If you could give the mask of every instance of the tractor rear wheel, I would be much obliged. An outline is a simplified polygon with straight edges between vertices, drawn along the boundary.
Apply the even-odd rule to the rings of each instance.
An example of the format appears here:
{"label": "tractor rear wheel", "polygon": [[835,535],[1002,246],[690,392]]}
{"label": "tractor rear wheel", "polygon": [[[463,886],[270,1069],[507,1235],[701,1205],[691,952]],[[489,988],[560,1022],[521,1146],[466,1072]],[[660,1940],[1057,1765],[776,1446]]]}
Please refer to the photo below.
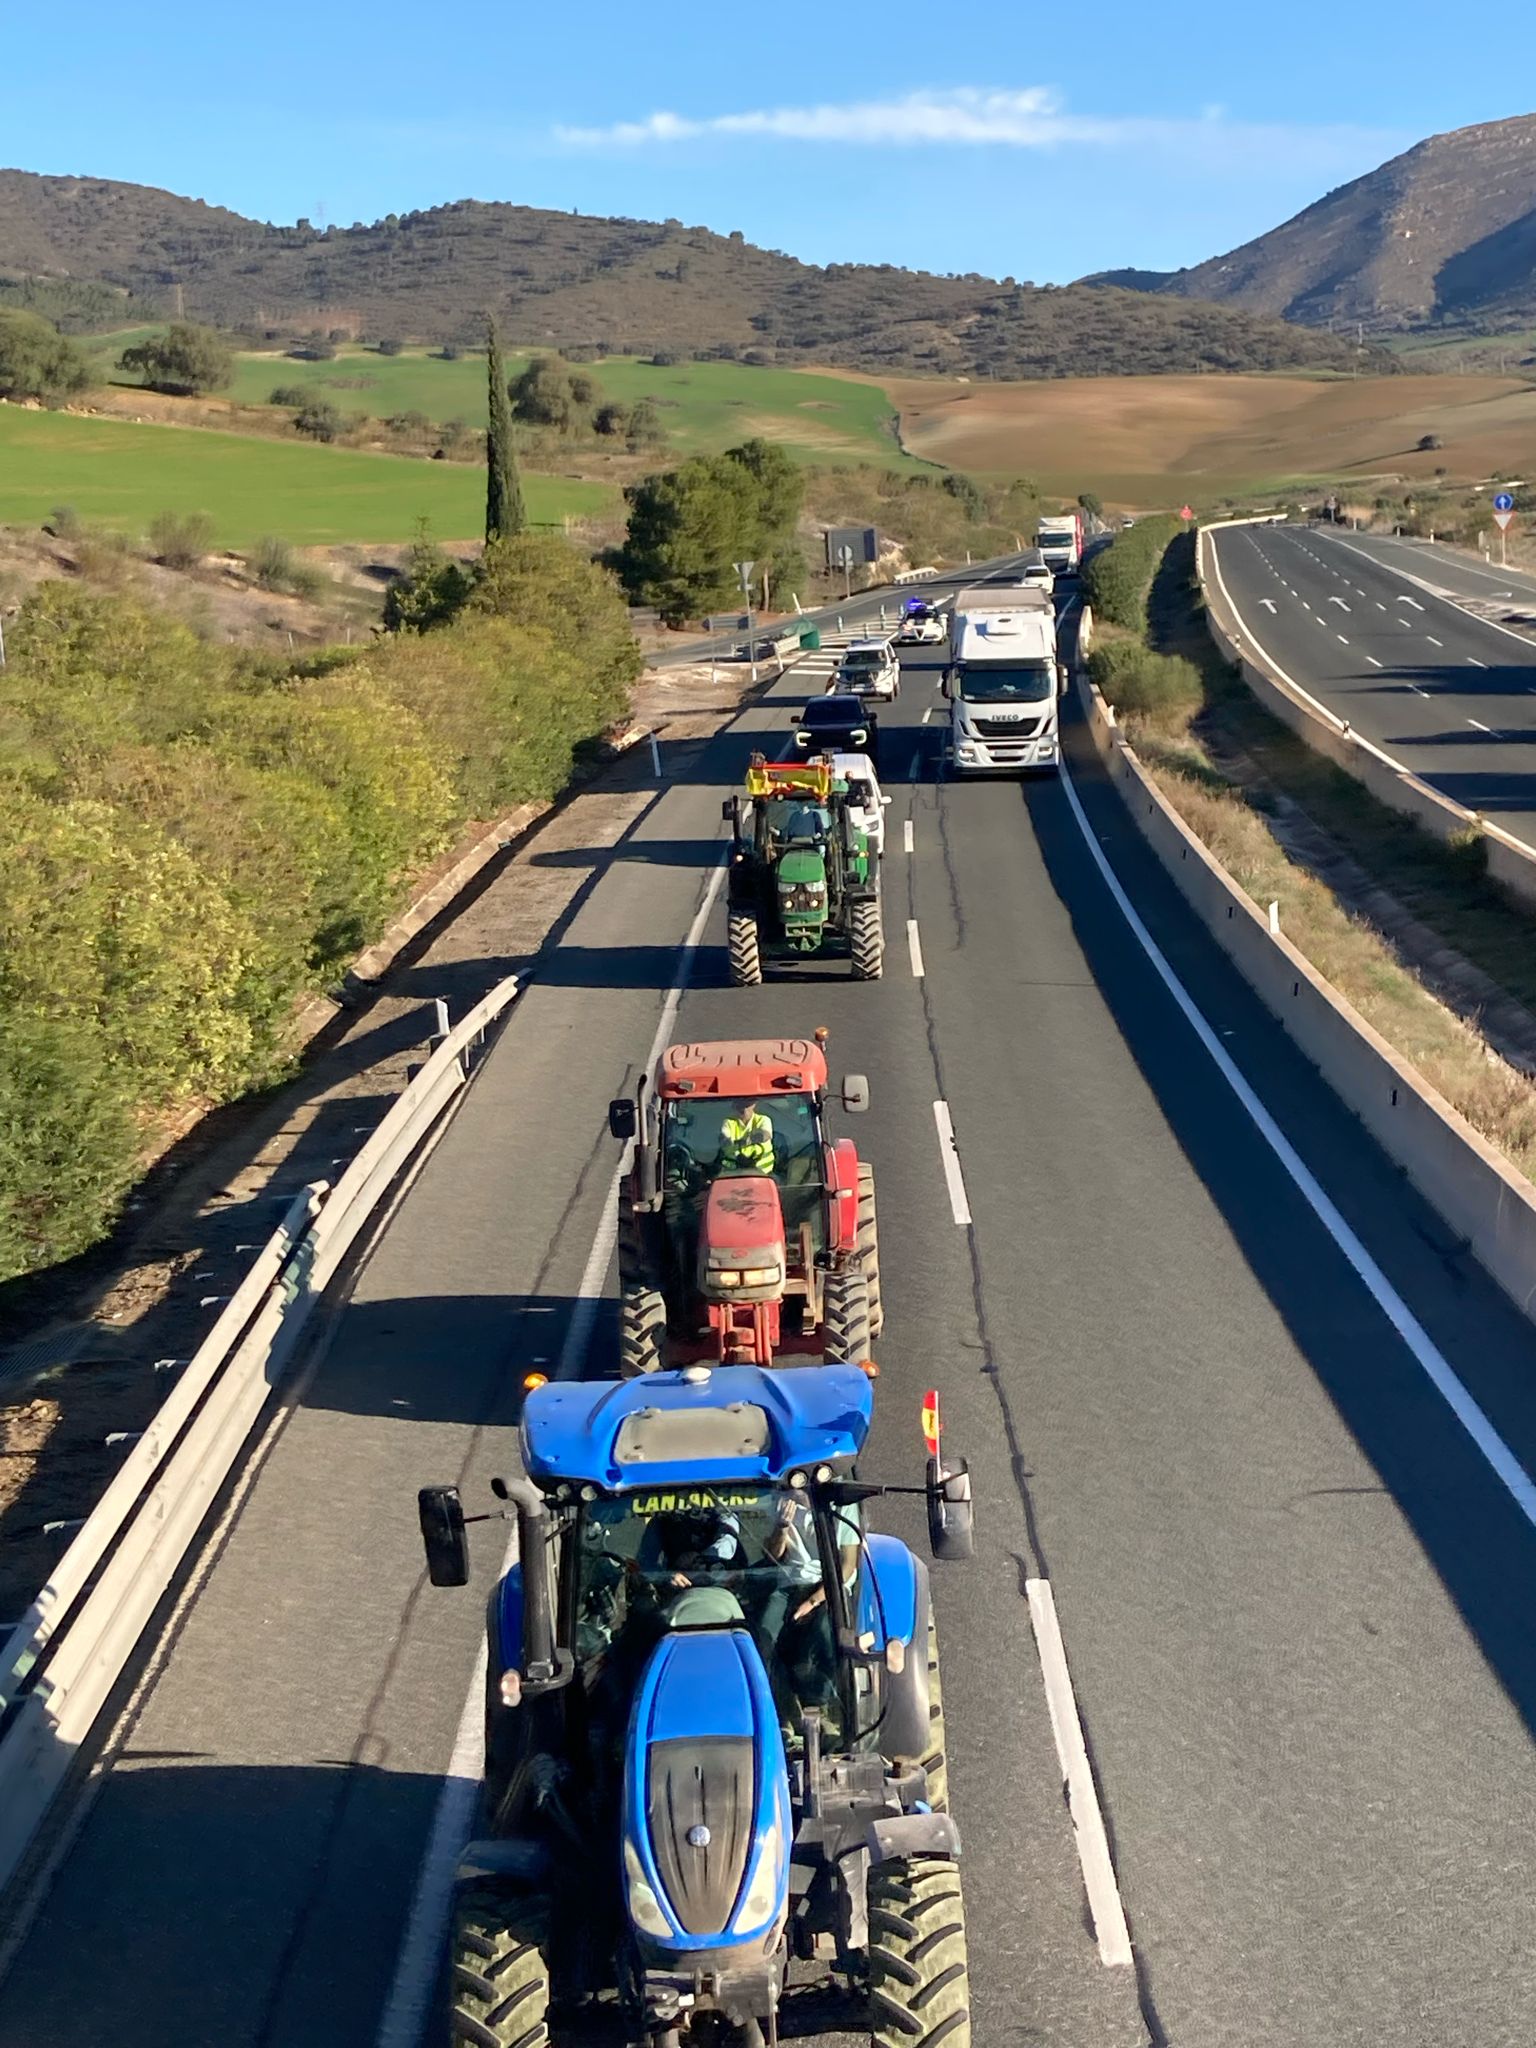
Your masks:
{"label": "tractor rear wheel", "polygon": [[873,1166],[861,1161],[858,1170],[858,1205],[857,1250],[866,1281],[871,1336],[878,1339],[883,1329],[883,1309]]}
{"label": "tractor rear wheel", "polygon": [[856,1266],[826,1275],[823,1293],[823,1357],[828,1362],[860,1363],[870,1356],[871,1338],[868,1288],[863,1271]]}
{"label": "tractor rear wheel", "polygon": [[542,1902],[504,1894],[486,1885],[465,1890],[456,1904],[451,1979],[451,2041],[469,2048],[547,2048],[550,1975],[544,1947],[547,1937],[547,1912]]}
{"label": "tractor rear wheel", "polygon": [[667,1330],[667,1314],[664,1298],[657,1289],[637,1281],[621,1288],[619,1376],[626,1379],[658,1371],[664,1366]]}
{"label": "tractor rear wheel", "polygon": [[758,920],[752,913],[731,911],[728,917],[728,938],[730,977],[733,986],[760,985],[763,980],[763,973]]}
{"label": "tractor rear wheel", "polygon": [[870,2022],[872,2048],[971,2048],[967,1946],[958,1866],[950,1859],[918,1858],[876,1866],[869,1874],[868,1891]]}
{"label": "tractor rear wheel", "polygon": [[884,942],[882,909],[879,900],[855,902],[851,907],[850,926],[851,969],[854,979],[867,981],[881,978],[883,971]]}

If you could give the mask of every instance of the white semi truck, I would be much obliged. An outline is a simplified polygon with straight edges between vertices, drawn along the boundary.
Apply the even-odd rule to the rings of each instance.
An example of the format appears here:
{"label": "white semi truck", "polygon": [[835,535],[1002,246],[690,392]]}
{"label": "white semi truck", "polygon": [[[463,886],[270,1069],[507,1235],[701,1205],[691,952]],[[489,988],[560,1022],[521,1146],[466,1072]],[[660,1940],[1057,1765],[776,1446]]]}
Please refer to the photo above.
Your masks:
{"label": "white semi truck", "polygon": [[1083,543],[1082,516],[1077,512],[1041,517],[1037,526],[1035,545],[1055,576],[1076,575],[1080,566]]}
{"label": "white semi truck", "polygon": [[949,760],[958,774],[992,772],[1019,774],[1035,769],[1056,769],[1059,760],[1058,705],[1064,674],[1057,657],[1055,612],[1049,596],[1037,589],[982,587],[961,592],[952,603],[948,664],[942,688],[950,703]]}

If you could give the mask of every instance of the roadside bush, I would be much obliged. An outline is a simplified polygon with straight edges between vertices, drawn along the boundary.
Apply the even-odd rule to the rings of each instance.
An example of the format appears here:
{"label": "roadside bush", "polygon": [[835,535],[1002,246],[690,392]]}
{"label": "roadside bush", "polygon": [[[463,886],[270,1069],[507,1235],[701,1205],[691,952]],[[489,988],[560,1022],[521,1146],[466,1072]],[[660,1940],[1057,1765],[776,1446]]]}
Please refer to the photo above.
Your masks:
{"label": "roadside bush", "polygon": [[1198,669],[1185,657],[1160,655],[1133,639],[1110,639],[1093,648],[1088,665],[1091,680],[1118,713],[1138,715],[1155,724],[1189,716],[1203,702],[1203,685]]}
{"label": "roadside bush", "polygon": [[[468,823],[561,789],[582,746],[619,718],[638,659],[613,581],[553,536],[520,536],[497,552],[465,616],[435,632],[402,634],[357,656],[332,650],[297,667],[202,641],[187,626],[120,593],[105,598],[72,581],[49,581],[28,596],[7,631],[8,666],[0,672],[0,1280],[78,1253],[110,1226],[159,1118],[192,1099],[222,1100],[275,1077],[296,1000],[333,982],[357,949],[377,936],[416,874]],[[252,550],[251,567],[267,587],[299,587],[310,567],[272,536]]]}
{"label": "roadside bush", "polygon": [[398,338],[390,337],[379,341],[376,345],[377,353],[387,357],[396,357],[403,353],[404,347],[404,342]]}
{"label": "roadside bush", "polygon": [[1159,515],[1142,520],[1094,554],[1083,566],[1081,581],[1084,599],[1096,615],[1139,635],[1147,630],[1147,597],[1154,576],[1170,541],[1183,531],[1183,522],[1173,515]]}
{"label": "roadside bush", "polygon": [[268,403],[274,407],[293,408],[300,408],[308,404],[310,397],[310,390],[303,385],[274,387],[270,393]]}
{"label": "roadside bush", "polygon": [[49,515],[46,528],[59,538],[72,538],[80,532],[82,524],[78,511],[73,506],[63,505],[53,508]]}
{"label": "roadside bush", "polygon": [[150,543],[154,557],[166,567],[182,570],[195,568],[212,547],[214,538],[213,522],[207,514],[166,511],[155,516],[150,527]]}

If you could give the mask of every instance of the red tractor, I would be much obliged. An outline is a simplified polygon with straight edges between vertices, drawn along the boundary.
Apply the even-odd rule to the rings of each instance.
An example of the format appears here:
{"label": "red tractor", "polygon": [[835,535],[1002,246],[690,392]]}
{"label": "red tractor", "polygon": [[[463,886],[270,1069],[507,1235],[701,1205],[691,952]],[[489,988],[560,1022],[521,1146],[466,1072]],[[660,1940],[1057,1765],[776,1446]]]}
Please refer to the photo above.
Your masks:
{"label": "red tractor", "polygon": [[[626,1377],[701,1360],[768,1365],[786,1353],[865,1365],[882,1321],[873,1171],[847,1138],[829,1139],[825,1127],[828,1075],[822,1029],[813,1040],[731,1041],[671,1046],[634,1094],[610,1104],[609,1125],[615,1138],[634,1141],[634,1162],[619,1186],[618,1250],[621,1291],[621,1371]],[[839,1091],[846,1112],[868,1107],[868,1081],[850,1074]]]}

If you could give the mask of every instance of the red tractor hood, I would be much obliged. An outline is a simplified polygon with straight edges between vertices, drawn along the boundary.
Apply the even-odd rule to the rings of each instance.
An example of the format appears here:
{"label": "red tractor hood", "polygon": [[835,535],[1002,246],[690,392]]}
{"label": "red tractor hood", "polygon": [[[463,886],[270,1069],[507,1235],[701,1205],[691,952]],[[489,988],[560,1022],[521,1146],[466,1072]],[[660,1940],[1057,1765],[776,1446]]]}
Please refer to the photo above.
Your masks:
{"label": "red tractor hood", "polygon": [[700,1255],[718,1265],[724,1261],[755,1266],[777,1259],[782,1266],[785,1238],[782,1209],[778,1187],[766,1174],[722,1177],[713,1183],[706,1199],[700,1234]]}

